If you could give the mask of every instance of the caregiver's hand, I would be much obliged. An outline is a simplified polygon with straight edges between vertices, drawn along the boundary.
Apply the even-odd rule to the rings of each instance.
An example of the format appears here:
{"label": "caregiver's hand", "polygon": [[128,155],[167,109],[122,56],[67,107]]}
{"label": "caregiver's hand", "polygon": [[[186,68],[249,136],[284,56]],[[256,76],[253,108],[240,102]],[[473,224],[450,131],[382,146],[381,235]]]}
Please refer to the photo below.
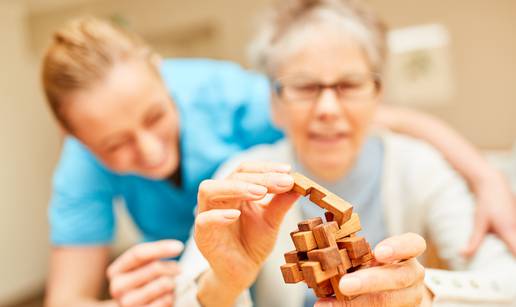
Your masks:
{"label": "caregiver's hand", "polygon": [[507,245],[515,257],[516,255],[516,195],[512,193],[510,185],[506,178],[502,174],[497,171],[493,171],[485,170],[479,178],[472,185],[476,197],[477,205],[475,223],[473,233],[467,246],[462,251],[463,255],[470,258],[479,248],[486,234],[491,231],[498,235]]}
{"label": "caregiver's hand", "polygon": [[[290,191],[293,186],[293,179],[289,174],[290,166],[282,164],[256,162],[241,165],[234,173],[224,180],[207,180],[202,182],[199,188],[198,205],[199,213],[196,219],[194,236],[198,248],[210,264],[210,269],[202,275],[199,281],[199,287],[198,298],[203,306],[214,304],[218,306],[231,306],[239,294],[253,283],[263,263],[273,248],[281,222],[285,214],[298,197],[296,193]],[[270,201],[264,204],[256,201],[263,199],[267,193],[275,194]]]}
{"label": "caregiver's hand", "polygon": [[108,268],[107,273],[109,279],[110,293],[119,305],[123,307],[136,306],[169,307],[173,305],[175,284],[174,277],[179,274],[179,269],[178,264],[174,261],[167,261],[162,259],[174,257],[178,256],[184,248],[181,242],[173,240],[159,241],[139,244],[131,248],[114,261]]}
{"label": "caregiver's hand", "polygon": [[423,253],[426,248],[426,244],[423,238],[416,234],[408,233],[402,235],[390,237],[377,245],[374,251],[375,258],[379,265],[344,275],[340,282],[340,289],[343,294],[350,296],[359,295],[350,301],[337,301],[333,299],[320,299],[315,306],[336,306],[351,307],[362,306],[366,307],[387,306],[431,306],[431,295],[423,283],[424,275],[424,268],[415,258]]}

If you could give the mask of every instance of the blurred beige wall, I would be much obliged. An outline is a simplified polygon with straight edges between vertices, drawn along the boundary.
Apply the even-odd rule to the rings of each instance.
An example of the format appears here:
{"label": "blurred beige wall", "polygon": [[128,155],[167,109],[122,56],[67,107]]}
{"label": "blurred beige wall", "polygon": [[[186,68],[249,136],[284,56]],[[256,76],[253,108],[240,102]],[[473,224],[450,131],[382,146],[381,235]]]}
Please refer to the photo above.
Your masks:
{"label": "blurred beige wall", "polygon": [[5,303],[32,291],[41,291],[46,272],[48,251],[48,231],[46,215],[46,209],[49,196],[49,180],[57,154],[58,142],[57,134],[48,114],[39,91],[37,71],[37,61],[27,49],[28,38],[25,18],[26,10],[20,1],[0,2],[0,36],[2,40],[0,51],[0,153],[2,164],[0,175],[1,206],[0,223],[0,240],[1,244],[0,265],[0,305],[5,307]]}
{"label": "blurred beige wall", "polygon": [[[448,122],[476,144],[484,148],[507,148],[516,140],[516,57],[516,38],[512,32],[516,27],[516,2],[512,0],[450,0],[367,0],[387,21],[391,28],[396,28],[431,23],[440,23],[447,27],[451,35],[452,67],[456,86],[454,98],[442,105],[423,108]],[[246,64],[246,45],[254,32],[256,16],[274,0],[239,1],[235,0],[188,1],[170,0],[134,0],[116,1],[78,0],[76,5],[69,5],[61,9],[46,9],[43,4],[31,14],[30,24],[32,32],[32,42],[35,50],[40,50],[46,43],[51,32],[69,18],[81,14],[89,14],[107,17],[123,18],[134,29],[140,33],[163,54],[171,56],[206,56],[234,60]]]}
{"label": "blurred beige wall", "polygon": [[392,28],[405,27],[419,24],[440,23],[447,27],[451,35],[452,67],[456,85],[455,97],[445,105],[425,108],[425,110],[445,120],[460,131],[468,138],[478,145],[485,148],[506,148],[516,141],[516,36],[514,32],[516,28],[516,0],[455,0],[451,1],[441,0],[367,0],[385,19]]}

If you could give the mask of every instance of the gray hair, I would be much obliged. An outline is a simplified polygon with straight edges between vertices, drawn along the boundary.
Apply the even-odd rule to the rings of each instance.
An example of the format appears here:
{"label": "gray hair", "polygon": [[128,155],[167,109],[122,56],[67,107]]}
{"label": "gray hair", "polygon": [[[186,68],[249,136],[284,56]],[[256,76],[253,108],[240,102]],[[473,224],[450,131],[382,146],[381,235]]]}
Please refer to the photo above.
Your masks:
{"label": "gray hair", "polygon": [[386,26],[374,13],[353,0],[281,0],[278,6],[272,9],[264,18],[258,34],[250,45],[249,52],[250,58],[254,67],[270,76],[274,75],[277,66],[281,59],[293,51],[311,35],[321,35],[313,25],[323,25],[342,32],[356,40],[363,49],[375,72],[381,73],[384,65],[386,52]]}

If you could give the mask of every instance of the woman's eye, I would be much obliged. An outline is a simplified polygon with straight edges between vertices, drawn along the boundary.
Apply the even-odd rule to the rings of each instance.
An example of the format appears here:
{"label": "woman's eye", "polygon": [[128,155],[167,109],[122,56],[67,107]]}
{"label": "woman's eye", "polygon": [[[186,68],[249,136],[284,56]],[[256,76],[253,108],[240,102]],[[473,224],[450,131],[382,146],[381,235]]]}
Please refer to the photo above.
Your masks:
{"label": "woman's eye", "polygon": [[120,143],[118,143],[111,145],[107,147],[106,151],[110,153],[113,153],[117,151],[123,147],[124,147],[126,143],[124,142]]}
{"label": "woman's eye", "polygon": [[317,84],[301,84],[303,85],[299,85],[295,86],[295,89],[300,92],[314,92],[318,90],[319,89],[319,85]]}
{"label": "woman's eye", "polygon": [[164,114],[165,113],[161,112],[155,114],[149,118],[148,123],[150,125],[152,125],[156,123],[161,119],[163,118]]}

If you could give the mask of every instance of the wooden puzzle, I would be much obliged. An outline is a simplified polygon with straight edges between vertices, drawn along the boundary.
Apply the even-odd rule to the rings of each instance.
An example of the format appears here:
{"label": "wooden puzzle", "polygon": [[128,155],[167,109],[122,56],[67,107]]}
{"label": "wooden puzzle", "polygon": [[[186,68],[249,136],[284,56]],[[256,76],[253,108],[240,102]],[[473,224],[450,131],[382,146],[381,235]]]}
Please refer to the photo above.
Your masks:
{"label": "wooden puzzle", "polygon": [[326,210],[325,215],[326,223],[319,217],[308,219],[298,223],[298,229],[290,234],[296,250],[288,252],[284,254],[286,264],[281,266],[281,270],[285,283],[296,283],[305,281],[309,288],[313,289],[317,297],[328,297],[336,295],[337,299],[352,299],[340,293],[338,285],[340,278],[347,273],[371,266],[374,259],[369,243],[362,237],[356,236],[356,232],[361,230],[360,220],[358,214],[352,212],[352,205],[299,173],[293,173],[294,181],[293,190],[303,196],[308,196],[311,201]]}

